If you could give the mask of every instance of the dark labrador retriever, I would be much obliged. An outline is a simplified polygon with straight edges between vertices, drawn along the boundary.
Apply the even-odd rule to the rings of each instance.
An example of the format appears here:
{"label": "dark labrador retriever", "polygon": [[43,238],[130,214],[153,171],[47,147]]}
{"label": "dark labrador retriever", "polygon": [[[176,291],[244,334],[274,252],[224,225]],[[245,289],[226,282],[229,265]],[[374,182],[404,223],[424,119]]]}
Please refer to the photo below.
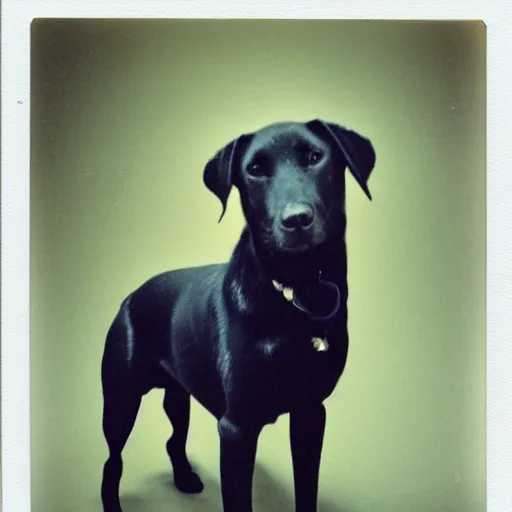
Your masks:
{"label": "dark labrador retriever", "polygon": [[229,263],[177,270],[153,277],[125,299],[109,331],[102,364],[102,379],[104,400],[103,427],[110,453],[103,472],[102,499],[105,512],[120,512],[119,485],[122,472],[121,453],[134,424],[142,396],[154,388],[165,388],[164,409],[174,429],[166,447],[172,464],[175,486],[184,493],[199,493],[204,485],[189,463],[186,452],[191,395],[217,418],[221,444],[220,471],[224,512],[248,512],[252,510],[252,481],[258,437],[263,426],[274,423],[281,414],[290,413],[290,433],[297,512],[317,511],[318,478],[326,414],[323,402],[333,391],[344,368],[348,351],[345,186],[344,170],[347,166],[370,200],[367,182],[376,160],[371,142],[353,131],[315,119],[307,123],[278,123],[232,141],[205,166],[204,183],[222,202],[224,214],[232,184],[239,189],[246,225]]}

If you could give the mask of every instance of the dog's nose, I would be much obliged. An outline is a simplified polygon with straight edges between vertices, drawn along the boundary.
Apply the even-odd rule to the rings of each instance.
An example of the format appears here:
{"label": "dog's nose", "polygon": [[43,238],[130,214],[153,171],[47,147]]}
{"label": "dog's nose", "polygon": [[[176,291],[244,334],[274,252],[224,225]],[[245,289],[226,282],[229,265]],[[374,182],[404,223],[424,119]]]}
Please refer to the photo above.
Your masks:
{"label": "dog's nose", "polygon": [[288,230],[303,229],[308,228],[313,222],[314,216],[313,209],[308,204],[302,203],[294,203],[286,205],[283,211],[281,219],[281,223],[284,228]]}

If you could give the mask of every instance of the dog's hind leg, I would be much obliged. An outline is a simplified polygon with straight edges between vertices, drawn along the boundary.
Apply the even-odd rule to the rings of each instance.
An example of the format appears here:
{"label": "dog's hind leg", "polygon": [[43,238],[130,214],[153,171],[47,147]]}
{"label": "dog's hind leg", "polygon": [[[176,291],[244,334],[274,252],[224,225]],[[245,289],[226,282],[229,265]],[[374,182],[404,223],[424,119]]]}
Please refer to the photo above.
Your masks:
{"label": "dog's hind leg", "polygon": [[203,490],[204,486],[200,478],[193,470],[186,454],[186,444],[189,426],[190,416],[190,395],[176,380],[166,387],[163,405],[165,411],[173,427],[173,433],[166,445],[167,452],[170,458],[173,469],[174,482],[176,487],[182,492],[191,494],[194,493],[199,493]]}
{"label": "dog's hind leg", "polygon": [[122,452],[134,425],[143,395],[135,366],[131,357],[131,348],[134,342],[132,325],[130,320],[127,306],[123,305],[119,315],[114,322],[108,334],[102,364],[103,416],[103,431],[108,446],[109,454],[108,458],[104,465],[101,492],[104,512],[122,512],[119,499],[119,488],[123,469]]}
{"label": "dog's hind leg", "polygon": [[101,492],[104,512],[122,512],[119,500],[119,488],[123,468],[122,451],[131,432],[138,412],[142,396],[134,392],[130,393],[124,388],[121,395],[113,397],[108,395],[104,397],[103,422],[103,429],[109,451],[109,456],[104,466]]}

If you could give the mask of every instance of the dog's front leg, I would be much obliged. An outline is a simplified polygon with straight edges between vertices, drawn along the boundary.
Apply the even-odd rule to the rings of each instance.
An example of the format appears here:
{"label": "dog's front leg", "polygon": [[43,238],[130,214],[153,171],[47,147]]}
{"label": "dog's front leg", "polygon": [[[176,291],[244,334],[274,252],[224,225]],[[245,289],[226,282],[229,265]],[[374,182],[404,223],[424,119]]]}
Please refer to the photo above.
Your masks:
{"label": "dog's front leg", "polygon": [[258,437],[261,431],[261,427],[255,428],[248,428],[237,423],[224,416],[219,422],[220,446],[220,466],[223,507],[224,512],[252,512],[252,485]]}
{"label": "dog's front leg", "polygon": [[326,412],[323,404],[317,404],[290,413],[290,438],[293,464],[295,491],[296,512],[316,512],[317,508],[319,472],[326,418]]}

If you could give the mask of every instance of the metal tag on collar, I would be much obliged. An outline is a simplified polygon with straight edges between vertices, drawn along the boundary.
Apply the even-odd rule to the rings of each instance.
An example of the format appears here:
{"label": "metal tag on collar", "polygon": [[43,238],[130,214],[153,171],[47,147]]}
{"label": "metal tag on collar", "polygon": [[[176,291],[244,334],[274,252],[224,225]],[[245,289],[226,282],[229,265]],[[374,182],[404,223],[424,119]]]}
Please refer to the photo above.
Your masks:
{"label": "metal tag on collar", "polygon": [[286,300],[290,302],[293,301],[294,297],[294,293],[293,288],[284,286],[280,283],[274,280],[272,280],[272,282],[276,290],[282,293]]}
{"label": "metal tag on collar", "polygon": [[314,348],[319,352],[324,352],[328,350],[329,349],[329,345],[326,338],[316,337],[311,337],[311,342]]}

